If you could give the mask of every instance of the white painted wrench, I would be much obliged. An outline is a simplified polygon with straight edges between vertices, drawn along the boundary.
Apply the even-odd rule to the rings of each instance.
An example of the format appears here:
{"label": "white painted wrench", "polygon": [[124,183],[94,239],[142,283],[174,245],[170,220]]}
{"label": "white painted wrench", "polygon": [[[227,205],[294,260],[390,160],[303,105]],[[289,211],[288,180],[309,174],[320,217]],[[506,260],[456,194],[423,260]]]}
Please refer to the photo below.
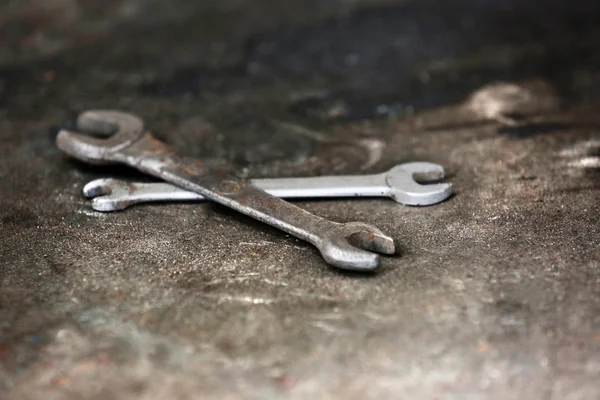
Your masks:
{"label": "white painted wrench", "polygon": [[[438,181],[444,177],[444,169],[440,165],[427,162],[413,162],[398,165],[384,173],[370,175],[264,179],[254,179],[251,183],[272,195],[283,198],[377,197],[390,197],[400,204],[415,206],[424,206],[438,203],[448,198],[452,193],[452,183],[441,183],[424,185],[419,183]],[[136,203],[169,201],[204,200],[202,195],[181,189],[167,183],[150,183],[130,182],[113,179],[98,179],[88,183],[83,190],[85,197],[93,198],[92,205],[94,210],[104,212],[122,210]]]}

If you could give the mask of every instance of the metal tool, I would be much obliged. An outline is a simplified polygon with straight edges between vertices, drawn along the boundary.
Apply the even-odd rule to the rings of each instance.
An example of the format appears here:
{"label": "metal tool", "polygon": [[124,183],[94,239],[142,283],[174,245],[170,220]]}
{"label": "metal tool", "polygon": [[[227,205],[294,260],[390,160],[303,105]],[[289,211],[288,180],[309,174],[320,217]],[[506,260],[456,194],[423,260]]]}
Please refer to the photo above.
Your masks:
{"label": "metal tool", "polygon": [[[358,197],[390,197],[401,204],[415,206],[424,206],[438,203],[448,198],[452,192],[452,184],[446,183],[423,185],[417,182],[416,179],[423,183],[441,180],[444,176],[444,168],[437,164],[426,162],[413,162],[398,165],[384,173],[369,175],[263,179],[256,179],[249,181],[255,186],[275,196],[288,199],[293,198]],[[92,205],[93,210],[104,212],[122,210],[137,203],[168,201],[204,200],[203,196],[194,192],[189,192],[167,183],[153,183],[131,182],[109,178],[94,180],[85,185],[83,192],[86,197],[93,198]]]}
{"label": "metal tool", "polygon": [[280,229],[292,235],[309,242],[318,248],[327,263],[342,269],[366,271],[376,269],[379,264],[379,255],[374,253],[395,254],[394,241],[376,227],[360,222],[336,223],[309,213],[254,186],[248,181],[236,177],[224,171],[211,169],[202,161],[177,155],[174,149],[159,141],[144,129],[144,124],[137,116],[123,112],[108,110],[95,110],[82,113],[77,120],[77,129],[107,136],[113,134],[108,138],[96,138],[67,130],[61,130],[56,139],[57,146],[67,154],[82,161],[94,164],[125,164],[185,189],[198,193],[211,200]]}

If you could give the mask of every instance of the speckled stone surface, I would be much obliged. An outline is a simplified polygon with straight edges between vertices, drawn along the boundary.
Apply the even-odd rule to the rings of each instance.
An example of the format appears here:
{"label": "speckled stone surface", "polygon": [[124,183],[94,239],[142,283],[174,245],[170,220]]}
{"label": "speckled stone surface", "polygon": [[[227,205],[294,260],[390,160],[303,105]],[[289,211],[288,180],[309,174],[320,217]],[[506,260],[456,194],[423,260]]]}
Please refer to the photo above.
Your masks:
{"label": "speckled stone surface", "polygon": [[[546,1],[459,0],[445,5],[435,1],[151,1],[15,0],[0,3],[0,397],[4,399],[290,399],[591,399],[600,398],[600,56],[600,7],[593,1]],[[190,156],[220,158],[251,178],[382,172],[398,163],[423,160],[443,164],[456,193],[442,204],[423,208],[406,207],[384,199],[295,200],[302,208],[335,221],[362,221],[374,224],[395,238],[400,253],[382,259],[381,269],[372,275],[349,274],[327,267],[314,247],[217,205],[185,203],[136,206],[116,214],[94,212],[80,190],[94,178],[149,179],[121,167],[92,167],[67,159],[53,144],[58,128],[72,126],[76,113],[91,108],[116,108],[140,114],[154,134]]]}

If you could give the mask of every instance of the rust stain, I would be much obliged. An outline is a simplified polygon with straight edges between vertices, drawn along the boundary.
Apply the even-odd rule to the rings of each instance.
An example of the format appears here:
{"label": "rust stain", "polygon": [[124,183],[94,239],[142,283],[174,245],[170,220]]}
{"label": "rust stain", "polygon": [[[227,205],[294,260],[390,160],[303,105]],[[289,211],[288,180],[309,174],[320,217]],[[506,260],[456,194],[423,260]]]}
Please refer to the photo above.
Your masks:
{"label": "rust stain", "polygon": [[105,353],[100,353],[97,357],[98,363],[103,364],[107,364],[110,360],[109,356]]}
{"label": "rust stain", "polygon": [[477,350],[480,352],[486,352],[490,350],[491,348],[491,346],[488,342],[484,341],[480,341],[477,346]]}
{"label": "rust stain", "polygon": [[200,161],[196,161],[184,167],[184,171],[189,174],[192,175],[200,175],[205,164]]}
{"label": "rust stain", "polygon": [[151,136],[150,136],[148,140],[149,140],[149,145],[147,149],[148,152],[153,153],[159,153],[163,152],[168,153],[176,151],[171,147],[167,145],[155,138]]}
{"label": "rust stain", "polygon": [[225,184],[225,188],[232,192],[235,192],[240,190],[240,185],[234,182],[229,182]]}
{"label": "rust stain", "polygon": [[73,370],[75,372],[82,372],[80,373],[88,372],[95,368],[97,363],[93,360],[85,360],[75,366]]}
{"label": "rust stain", "polygon": [[227,180],[218,184],[218,188],[222,194],[232,194],[240,191],[241,189],[240,185],[238,182],[234,181],[227,181]]}
{"label": "rust stain", "polygon": [[288,390],[292,389],[295,385],[297,380],[293,377],[289,376],[278,376],[273,378],[273,382],[274,382],[276,386],[284,390]]}
{"label": "rust stain", "polygon": [[69,382],[69,378],[66,376],[63,376],[56,378],[54,381],[55,386],[59,386],[60,387],[64,386]]}
{"label": "rust stain", "polygon": [[271,203],[270,206],[271,209],[274,210],[277,208],[275,204],[273,203]]}

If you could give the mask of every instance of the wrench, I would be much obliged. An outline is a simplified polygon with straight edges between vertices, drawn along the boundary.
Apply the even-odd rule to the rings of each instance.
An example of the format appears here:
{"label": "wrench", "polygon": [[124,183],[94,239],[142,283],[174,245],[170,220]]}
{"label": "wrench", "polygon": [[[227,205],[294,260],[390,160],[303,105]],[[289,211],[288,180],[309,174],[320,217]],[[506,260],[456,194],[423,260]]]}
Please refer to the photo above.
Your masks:
{"label": "wrench", "polygon": [[97,165],[124,164],[171,183],[179,187],[202,195],[208,199],[275,227],[312,244],[318,249],[327,263],[342,269],[362,271],[373,271],[379,266],[380,256],[374,253],[395,254],[395,242],[374,226],[360,222],[336,223],[309,213],[252,185],[249,181],[238,178],[222,170],[217,170],[198,160],[177,155],[174,149],[161,142],[146,131],[142,120],[135,115],[113,110],[91,110],[78,115],[77,129],[111,137],[99,138],[64,129],[59,132],[56,138],[57,147],[70,156],[82,161]]}
{"label": "wrench", "polygon": [[[285,198],[305,198],[382,196],[389,197],[402,204],[416,206],[423,206],[438,203],[448,198],[452,192],[452,184],[448,183],[421,185],[415,179],[415,175],[422,182],[438,181],[444,177],[444,168],[437,164],[426,162],[414,162],[398,165],[386,172],[372,175],[266,179],[254,179],[251,183],[274,196]],[[85,185],[83,192],[86,197],[93,198],[92,205],[93,210],[104,212],[122,210],[137,203],[167,201],[204,200],[203,196],[193,192],[189,192],[167,183],[152,183],[130,182],[114,179],[97,179]]]}

